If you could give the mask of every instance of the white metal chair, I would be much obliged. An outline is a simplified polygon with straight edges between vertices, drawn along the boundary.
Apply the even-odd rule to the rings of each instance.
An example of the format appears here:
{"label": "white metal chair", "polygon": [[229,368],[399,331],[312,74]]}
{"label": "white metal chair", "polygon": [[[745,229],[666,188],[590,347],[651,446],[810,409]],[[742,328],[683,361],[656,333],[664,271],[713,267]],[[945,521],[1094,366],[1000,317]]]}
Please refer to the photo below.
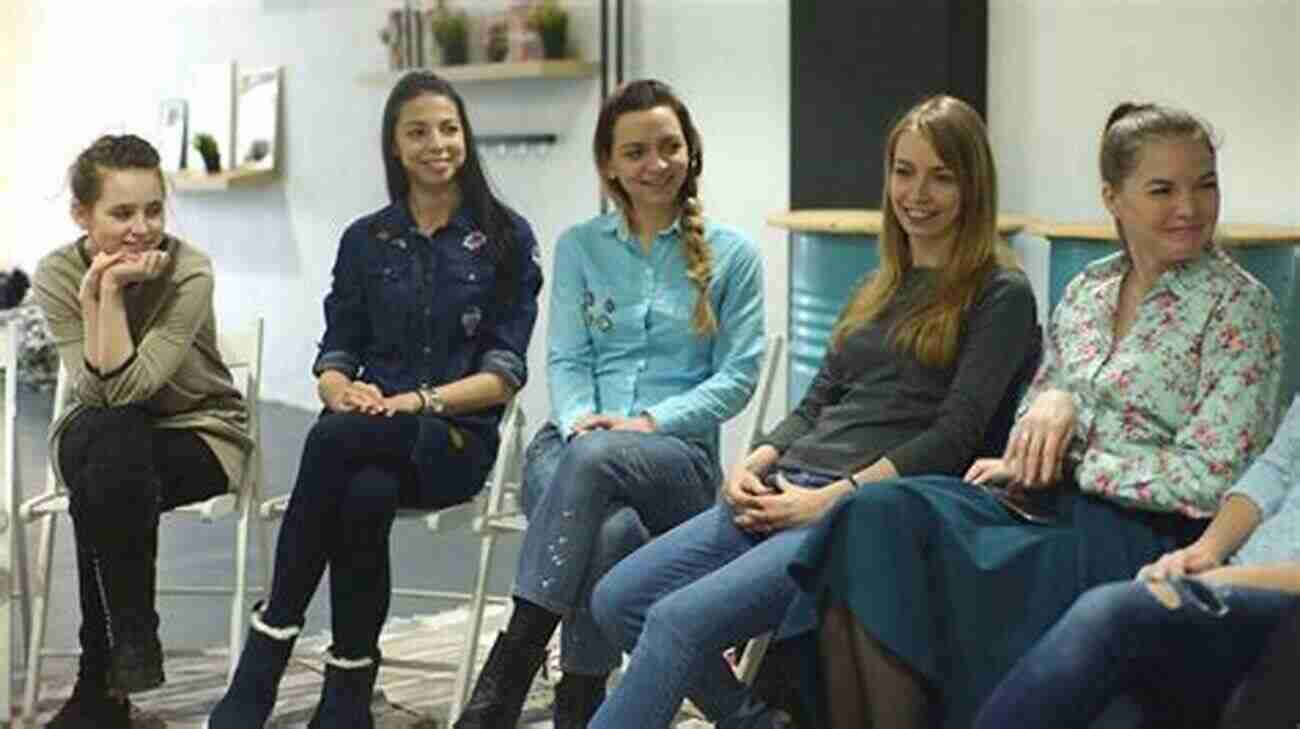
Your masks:
{"label": "white metal chair", "polygon": [[[785,340],[783,335],[777,334],[770,337],[757,392],[758,405],[750,425],[750,429],[741,458],[746,457],[753,449],[756,442],[762,435],[774,387],[774,381],[781,365]],[[768,632],[747,642],[745,648],[736,665],[737,676],[745,685],[752,685],[771,640],[772,634]]]}
{"label": "white metal chair", "polygon": [[[15,575],[15,555],[19,546],[15,535],[17,484],[16,436],[17,418],[16,398],[18,331],[16,324],[9,322],[0,322],[0,371],[4,377],[3,400],[3,420],[0,424],[0,476],[3,481],[3,511],[0,515],[0,532],[4,532],[0,545],[0,709],[11,706],[12,642],[11,630],[12,608],[12,586]],[[23,613],[23,632],[27,630],[27,614]]]}
{"label": "white metal chair", "polygon": [[[404,509],[398,511],[397,518],[404,521],[421,521],[431,534],[450,532],[458,528],[471,528],[482,535],[479,566],[472,592],[396,587],[391,591],[395,596],[445,601],[468,601],[471,618],[471,632],[476,640],[486,603],[509,603],[508,596],[487,595],[487,582],[496,536],[504,531],[497,526],[519,513],[518,500],[526,418],[516,398],[506,406],[499,428],[500,440],[497,459],[484,487],[474,499],[467,503],[435,511]],[[457,664],[456,680],[452,698],[451,716],[456,716],[468,695],[468,678],[475,656],[472,648],[468,648]],[[291,494],[284,494],[265,500],[258,511],[264,520],[280,519],[287,508]],[[406,666],[386,660],[385,666],[401,668]]]}
{"label": "white metal chair", "polygon": [[[262,460],[260,433],[259,394],[263,345],[263,321],[259,318],[246,329],[220,335],[218,344],[223,360],[231,372],[248,408],[249,435],[255,444],[236,489],[204,501],[180,506],[163,516],[190,516],[209,523],[231,516],[235,517],[234,549],[234,584],[227,586],[158,586],[157,595],[230,595],[228,680],[233,676],[242,640],[246,609],[248,544],[253,528],[253,509],[260,503]],[[41,531],[38,545],[36,586],[27,594],[33,619],[27,645],[28,653],[23,715],[29,722],[34,716],[38,699],[42,657],[59,654],[43,650],[49,602],[56,517],[68,512],[68,498],[52,467],[46,466],[46,492],[23,503],[18,511],[18,525],[23,528],[29,522],[41,521]],[[269,583],[269,557],[266,524],[258,522],[261,573],[264,585]],[[61,366],[55,390],[53,418],[57,419],[64,409],[68,386],[66,373]]]}

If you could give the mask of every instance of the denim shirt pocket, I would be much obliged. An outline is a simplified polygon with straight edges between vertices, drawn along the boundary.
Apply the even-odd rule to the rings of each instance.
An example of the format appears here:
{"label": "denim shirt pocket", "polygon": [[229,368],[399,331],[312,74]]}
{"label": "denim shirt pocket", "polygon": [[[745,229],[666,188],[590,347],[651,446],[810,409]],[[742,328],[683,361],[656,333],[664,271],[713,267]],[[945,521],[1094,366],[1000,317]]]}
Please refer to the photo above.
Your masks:
{"label": "denim shirt pocket", "polygon": [[463,340],[473,340],[492,319],[497,308],[493,299],[496,276],[494,266],[487,262],[469,261],[449,261],[447,268],[447,274],[452,305],[450,312],[455,318],[459,335]]}
{"label": "denim shirt pocket", "polygon": [[397,363],[401,358],[405,324],[414,298],[413,283],[409,263],[398,261],[389,256],[368,262],[365,273],[365,284],[372,335],[368,353],[379,362]]}

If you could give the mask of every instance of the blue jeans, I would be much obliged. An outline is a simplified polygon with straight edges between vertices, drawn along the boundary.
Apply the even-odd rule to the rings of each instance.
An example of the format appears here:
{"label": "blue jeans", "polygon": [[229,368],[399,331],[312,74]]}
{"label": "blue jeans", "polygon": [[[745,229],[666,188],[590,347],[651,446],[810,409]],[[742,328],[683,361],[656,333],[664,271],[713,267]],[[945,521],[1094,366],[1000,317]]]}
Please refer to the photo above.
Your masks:
{"label": "blue jeans", "polygon": [[595,584],[612,566],[646,542],[707,508],[713,499],[719,477],[717,463],[704,447],[673,436],[619,431],[595,431],[566,442],[555,425],[546,424],[527,447],[521,501],[529,522],[520,556],[514,594],[563,616],[561,667],[566,672],[592,676],[608,674],[621,663],[621,649],[609,642],[591,617],[589,599]]}
{"label": "blue jeans", "polygon": [[1160,602],[1145,583],[1134,581],[1102,585],[1087,592],[1002,681],[978,715],[976,729],[1013,726],[1026,729],[1094,726],[1094,720],[1116,700],[1132,703],[1141,710],[1128,726],[1213,726],[1236,685],[1256,661],[1273,629],[1300,601],[1296,596],[1272,591],[1208,584],[1191,578],[1172,582],[1180,603],[1173,609]]}
{"label": "blue jeans", "polygon": [[[636,727],[667,727],[684,697],[689,697],[721,729],[770,727],[773,711],[753,698],[748,688],[739,682],[722,656],[724,649],[743,640],[777,628],[799,589],[787,570],[809,527],[785,530],[763,537],[742,530],[733,523],[734,511],[722,502],[712,508],[657,539],[617,565],[596,587],[592,609],[601,627],[631,653],[630,666],[612,695],[603,703],[589,725],[593,729]],[[817,487],[830,483],[832,476],[788,471],[785,476],[796,484]]]}

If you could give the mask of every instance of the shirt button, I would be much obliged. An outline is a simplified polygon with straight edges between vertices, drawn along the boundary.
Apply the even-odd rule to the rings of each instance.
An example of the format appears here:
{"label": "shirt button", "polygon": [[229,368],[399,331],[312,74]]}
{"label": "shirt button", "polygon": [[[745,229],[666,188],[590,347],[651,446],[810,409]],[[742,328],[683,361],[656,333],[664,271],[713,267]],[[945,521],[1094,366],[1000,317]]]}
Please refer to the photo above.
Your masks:
{"label": "shirt button", "polygon": [[423,349],[424,354],[427,355],[431,355],[433,349],[429,346],[425,346]]}
{"label": "shirt button", "polygon": [[432,308],[430,307],[425,307],[425,308],[424,312],[426,316],[431,316],[432,312]]}
{"label": "shirt button", "polygon": [[477,274],[472,272],[468,274],[468,280],[472,281],[477,281]]}

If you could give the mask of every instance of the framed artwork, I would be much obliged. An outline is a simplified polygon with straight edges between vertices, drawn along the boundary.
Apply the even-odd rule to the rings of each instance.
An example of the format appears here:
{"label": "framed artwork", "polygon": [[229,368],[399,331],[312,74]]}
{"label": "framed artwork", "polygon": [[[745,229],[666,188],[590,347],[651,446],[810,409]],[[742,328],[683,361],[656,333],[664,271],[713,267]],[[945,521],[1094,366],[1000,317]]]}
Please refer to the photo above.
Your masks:
{"label": "framed artwork", "polygon": [[237,86],[234,167],[248,169],[274,169],[277,150],[277,129],[280,88],[280,67],[264,67],[263,68],[241,69],[238,75]]}
{"label": "framed artwork", "polygon": [[185,99],[174,98],[163,100],[160,105],[158,137],[158,149],[161,159],[161,166],[164,171],[176,172],[184,169],[186,161],[187,131],[187,104]]}

